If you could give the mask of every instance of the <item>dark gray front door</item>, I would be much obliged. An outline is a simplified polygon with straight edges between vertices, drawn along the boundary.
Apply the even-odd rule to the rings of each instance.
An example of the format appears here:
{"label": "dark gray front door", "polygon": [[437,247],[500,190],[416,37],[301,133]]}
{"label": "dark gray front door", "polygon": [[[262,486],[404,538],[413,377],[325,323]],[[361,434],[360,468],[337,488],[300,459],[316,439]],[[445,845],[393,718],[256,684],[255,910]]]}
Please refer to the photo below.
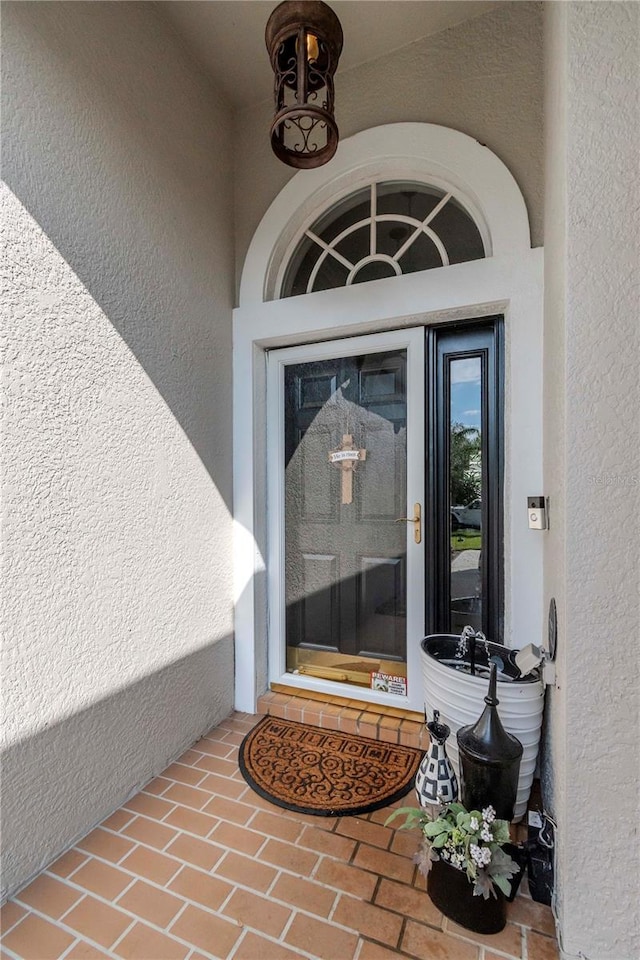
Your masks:
{"label": "dark gray front door", "polygon": [[285,566],[286,638],[289,661],[301,649],[345,655],[360,660],[406,662],[406,524],[396,520],[407,515],[407,350],[403,349],[287,365],[284,376],[285,416]]}

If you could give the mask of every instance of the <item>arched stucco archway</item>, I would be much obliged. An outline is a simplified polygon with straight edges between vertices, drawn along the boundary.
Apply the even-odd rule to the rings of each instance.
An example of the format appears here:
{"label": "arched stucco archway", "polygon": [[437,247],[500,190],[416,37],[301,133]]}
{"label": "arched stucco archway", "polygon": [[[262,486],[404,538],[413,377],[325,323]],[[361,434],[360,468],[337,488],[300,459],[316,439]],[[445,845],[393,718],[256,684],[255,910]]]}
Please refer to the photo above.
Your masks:
{"label": "arched stucco archway", "polygon": [[[400,123],[366,130],[342,142],[334,159],[325,167],[296,174],[275,198],[258,227],[249,248],[242,275],[240,305],[234,313],[234,453],[236,708],[254,711],[257,697],[267,688],[268,593],[273,558],[267,533],[268,459],[267,426],[271,416],[271,432],[280,414],[267,394],[267,351],[284,346],[502,314],[505,322],[505,435],[504,508],[505,636],[508,643],[518,646],[540,641],[542,626],[542,541],[527,530],[526,496],[542,489],[542,249],[531,249],[527,210],[518,185],[501,159],[474,139],[454,130],[430,124]],[[430,183],[461,197],[482,233],[486,258],[277,300],[283,270],[309,222],[340,199],[375,178]]]}
{"label": "arched stucco archway", "polygon": [[246,256],[240,287],[240,307],[273,299],[277,294],[282,272],[306,225],[332,204],[372,179],[400,179],[428,183],[452,192],[464,200],[482,235],[488,255],[497,257],[530,250],[529,220],[522,193],[507,167],[493,152],[468,135],[439,125],[418,123],[396,123],[366,130],[342,142],[334,159],[323,167],[298,172],[279,193],[265,214],[254,235]]}

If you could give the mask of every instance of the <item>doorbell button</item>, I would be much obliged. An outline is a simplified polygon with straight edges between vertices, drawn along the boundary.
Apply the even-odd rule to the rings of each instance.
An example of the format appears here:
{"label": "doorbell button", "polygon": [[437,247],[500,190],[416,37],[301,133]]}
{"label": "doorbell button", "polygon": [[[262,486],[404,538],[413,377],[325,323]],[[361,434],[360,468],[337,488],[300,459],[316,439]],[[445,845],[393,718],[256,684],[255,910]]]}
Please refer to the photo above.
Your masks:
{"label": "doorbell button", "polygon": [[544,496],[528,497],[528,525],[530,529],[538,529],[542,530],[547,529],[546,502]]}

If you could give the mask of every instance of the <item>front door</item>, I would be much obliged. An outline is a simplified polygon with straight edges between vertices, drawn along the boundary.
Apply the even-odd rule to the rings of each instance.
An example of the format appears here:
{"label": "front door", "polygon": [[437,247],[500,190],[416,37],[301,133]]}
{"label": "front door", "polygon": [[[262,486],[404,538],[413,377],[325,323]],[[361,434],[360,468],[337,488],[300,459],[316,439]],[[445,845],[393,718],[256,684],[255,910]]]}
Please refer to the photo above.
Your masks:
{"label": "front door", "polygon": [[270,355],[271,396],[277,398],[277,441],[272,448],[277,460],[272,463],[274,517],[271,525],[272,543],[278,555],[274,568],[281,572],[273,593],[278,614],[272,621],[271,680],[287,678],[325,692],[334,683],[353,685],[364,698],[420,709],[416,640],[424,634],[424,549],[422,533],[422,481],[424,457],[424,331],[419,329],[277,351]]}
{"label": "front door", "polygon": [[[502,640],[502,448],[501,439],[502,323],[499,317],[480,321],[407,330],[274,351],[269,354],[269,406],[268,410],[270,681],[418,710],[423,706],[419,644],[427,632],[459,632],[467,623],[495,640]],[[429,416],[425,417],[425,387],[429,387]]]}

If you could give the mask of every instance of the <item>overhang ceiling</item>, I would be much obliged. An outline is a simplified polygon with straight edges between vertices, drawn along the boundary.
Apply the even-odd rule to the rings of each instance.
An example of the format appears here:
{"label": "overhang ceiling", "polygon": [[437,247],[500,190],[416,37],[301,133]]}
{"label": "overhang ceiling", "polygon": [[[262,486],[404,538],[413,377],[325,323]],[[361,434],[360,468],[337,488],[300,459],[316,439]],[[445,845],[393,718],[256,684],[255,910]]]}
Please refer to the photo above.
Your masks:
{"label": "overhang ceiling", "polygon": [[[197,58],[236,110],[270,98],[272,94],[272,76],[264,41],[264,30],[268,17],[277,3],[272,0],[162,0],[157,5],[163,10]],[[339,73],[381,56],[425,36],[433,34],[490,10],[496,3],[489,0],[331,0],[330,4],[341,21],[344,34],[344,45],[339,67]]]}

